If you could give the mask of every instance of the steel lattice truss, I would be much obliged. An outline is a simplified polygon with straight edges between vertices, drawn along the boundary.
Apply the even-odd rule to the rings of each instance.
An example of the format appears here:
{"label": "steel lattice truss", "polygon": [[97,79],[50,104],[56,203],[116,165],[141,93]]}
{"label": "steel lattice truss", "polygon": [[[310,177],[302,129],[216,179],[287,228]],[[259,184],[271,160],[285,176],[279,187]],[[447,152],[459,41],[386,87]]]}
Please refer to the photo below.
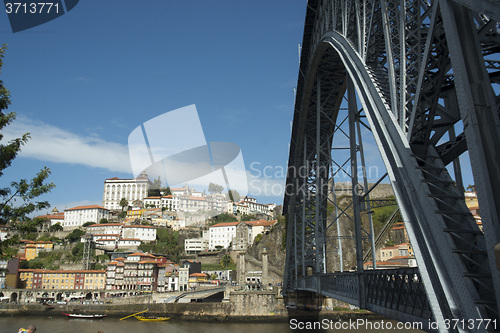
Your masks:
{"label": "steel lattice truss", "polygon": [[[307,290],[329,295],[338,295],[355,290],[360,306],[397,317],[398,309],[382,306],[395,300],[386,298],[395,294],[404,299],[411,299],[408,283],[386,284],[387,275],[363,273],[363,233],[373,236],[373,231],[362,231],[360,213],[377,202],[370,200],[366,179],[359,180],[356,172],[351,172],[352,198],[348,213],[336,204],[334,170],[355,170],[364,164],[360,125],[370,129],[380,151],[418,262],[418,287],[425,286],[425,297],[419,288],[414,309],[401,311],[398,319],[429,318],[441,322],[447,319],[499,319],[500,274],[495,265],[494,248],[500,241],[500,171],[500,98],[493,89],[500,81],[500,1],[493,0],[309,0],[306,17],[291,142],[285,208],[288,215],[287,258],[284,283],[286,291]],[[357,270],[354,287],[331,282],[326,254],[328,242],[327,233],[341,215],[348,216],[356,227]],[[468,151],[479,201],[484,233],[480,230],[465,204],[459,156]],[[340,161],[331,145],[339,134],[348,137],[350,157]],[[447,165],[453,166],[454,180],[448,172]],[[333,204],[335,212],[327,208]]]}

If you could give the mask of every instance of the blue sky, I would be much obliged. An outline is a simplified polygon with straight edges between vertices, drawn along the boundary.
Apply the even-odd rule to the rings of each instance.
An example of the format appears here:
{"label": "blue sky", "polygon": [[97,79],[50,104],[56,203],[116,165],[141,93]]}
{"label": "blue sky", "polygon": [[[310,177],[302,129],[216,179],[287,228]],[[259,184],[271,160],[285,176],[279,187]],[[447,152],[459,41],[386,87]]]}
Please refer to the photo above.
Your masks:
{"label": "blue sky", "polygon": [[[189,3],[176,1],[93,0],[81,2],[70,12],[43,25],[12,34],[6,13],[0,12],[0,43],[8,44],[1,78],[12,95],[12,104],[8,110],[17,112],[18,118],[8,130],[10,134],[32,132],[32,139],[2,178],[1,183],[22,177],[30,177],[45,165],[52,170],[51,180],[58,186],[45,198],[60,210],[81,204],[101,204],[104,179],[114,177],[131,178],[130,164],[122,156],[127,153],[127,139],[133,129],[150,119],[171,110],[195,103],[207,142],[233,142],[240,146],[248,170],[252,162],[254,175],[268,165],[267,174],[273,175],[286,166],[293,106],[293,92],[298,74],[298,45],[302,40],[306,1],[193,1]],[[259,201],[281,203],[282,197],[258,196]]]}
{"label": "blue sky", "polygon": [[[8,137],[31,131],[32,139],[0,180],[2,182],[29,177],[46,165],[53,171],[50,179],[58,186],[44,198],[60,210],[83,204],[102,204],[103,181],[110,177],[133,178],[127,147],[129,134],[144,122],[172,110],[195,104],[207,142],[231,142],[240,146],[247,171],[250,194],[263,203],[282,203],[280,192],[283,188],[290,138],[290,124],[293,113],[293,92],[298,76],[298,44],[302,42],[303,26],[306,8],[306,0],[202,1],[183,2],[167,0],[139,1],[135,0],[82,1],[70,12],[48,23],[22,32],[12,33],[6,14],[0,11],[0,43],[9,44],[0,78],[12,94],[12,104],[8,110],[17,112],[18,118],[5,132]],[[374,142],[366,141],[367,165],[378,165],[381,171],[369,179],[375,182],[384,172]],[[186,129],[186,136],[193,135]]]}

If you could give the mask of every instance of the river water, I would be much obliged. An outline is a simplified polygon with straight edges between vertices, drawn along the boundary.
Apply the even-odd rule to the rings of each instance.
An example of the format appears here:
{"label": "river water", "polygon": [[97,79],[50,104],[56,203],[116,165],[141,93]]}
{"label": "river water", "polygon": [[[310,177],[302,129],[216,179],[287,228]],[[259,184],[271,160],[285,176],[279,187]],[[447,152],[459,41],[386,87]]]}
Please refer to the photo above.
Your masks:
{"label": "river water", "polygon": [[[323,329],[310,329],[297,323],[291,322],[267,323],[219,323],[189,322],[173,319],[166,322],[141,322],[132,317],[122,321],[115,317],[92,320],[84,319],[75,319],[60,317],[38,317],[6,316],[0,318],[0,333],[17,333],[20,327],[26,327],[31,324],[37,326],[37,333],[96,333],[100,331],[104,333],[149,333],[153,332],[184,333],[272,333],[295,332],[378,332],[403,332],[412,333],[421,331],[413,329],[396,329],[397,322],[379,321],[371,320],[354,329],[348,327],[347,323],[342,327],[346,329],[336,329],[334,322],[322,321]],[[337,328],[341,327],[337,321]],[[392,326],[392,329],[388,329],[388,325]]]}

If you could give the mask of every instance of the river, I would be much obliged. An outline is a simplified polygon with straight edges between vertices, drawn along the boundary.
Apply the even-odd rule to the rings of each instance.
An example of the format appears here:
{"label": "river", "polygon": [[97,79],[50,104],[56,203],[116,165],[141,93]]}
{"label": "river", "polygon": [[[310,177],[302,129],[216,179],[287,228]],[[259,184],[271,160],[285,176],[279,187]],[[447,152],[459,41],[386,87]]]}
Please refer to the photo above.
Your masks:
{"label": "river", "polygon": [[[0,317],[0,333],[17,333],[20,327],[26,327],[31,324],[37,326],[37,333],[96,333],[100,330],[104,333],[146,333],[157,332],[180,333],[261,333],[308,332],[382,332],[402,332],[413,333],[422,331],[411,329],[396,329],[397,322],[391,321],[369,320],[354,329],[352,323],[344,322],[343,329],[339,322],[330,322],[325,320],[316,324],[322,324],[324,329],[310,329],[298,323],[291,322],[269,323],[231,323],[227,322],[221,323],[189,322],[173,319],[167,322],[141,322],[131,318],[121,321],[115,317],[110,317],[96,320],[80,319],[73,319],[61,317],[19,316]],[[388,329],[387,325],[391,325],[394,329]]]}

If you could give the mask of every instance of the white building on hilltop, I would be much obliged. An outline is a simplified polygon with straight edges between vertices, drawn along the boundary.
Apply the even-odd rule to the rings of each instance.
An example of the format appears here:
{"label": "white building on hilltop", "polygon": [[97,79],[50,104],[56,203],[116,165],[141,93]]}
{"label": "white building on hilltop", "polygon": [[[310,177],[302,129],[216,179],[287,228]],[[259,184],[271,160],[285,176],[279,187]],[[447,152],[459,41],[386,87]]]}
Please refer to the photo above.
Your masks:
{"label": "white building on hilltop", "polygon": [[[215,224],[209,227],[209,249],[212,250],[219,246],[223,248],[228,248],[231,244],[235,250],[242,250],[241,245],[246,243],[243,247],[245,248],[252,244],[255,238],[258,234],[263,233],[271,229],[271,228],[278,220],[267,221],[265,220],[258,220],[256,221],[232,222]],[[238,229],[246,231],[242,233],[241,232],[239,241],[237,233]],[[245,229],[241,227],[245,225]]]}
{"label": "white building on hilltop", "polygon": [[64,215],[63,228],[66,229],[77,228],[83,225],[84,223],[89,222],[99,223],[100,220],[104,218],[109,219],[110,215],[109,210],[105,208],[98,205],[91,205],[89,206],[80,206],[71,208],[64,211]]}
{"label": "white building on hilltop", "polygon": [[116,177],[105,180],[104,184],[103,201],[103,205],[106,209],[113,210],[121,210],[122,208],[119,204],[121,199],[124,198],[128,201],[130,206],[134,200],[142,200],[148,196],[148,191],[153,184],[148,178],[146,173],[144,171],[139,177],[131,179],[120,179]]}

